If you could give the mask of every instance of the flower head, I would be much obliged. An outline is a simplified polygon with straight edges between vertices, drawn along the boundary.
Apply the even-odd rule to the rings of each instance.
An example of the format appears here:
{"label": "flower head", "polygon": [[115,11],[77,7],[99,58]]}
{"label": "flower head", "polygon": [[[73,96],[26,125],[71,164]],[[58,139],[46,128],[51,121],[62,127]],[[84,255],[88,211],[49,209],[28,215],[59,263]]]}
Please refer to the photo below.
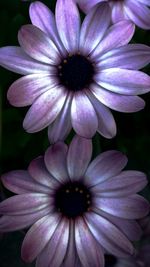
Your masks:
{"label": "flower head", "polygon": [[148,7],[149,5],[150,7],[150,1],[148,0],[92,0],[94,1],[86,0],[75,0],[75,1],[85,13],[89,12],[92,7],[98,3],[105,2],[103,1],[108,2],[111,8],[111,12],[112,22],[115,23],[120,21],[124,19],[128,19],[130,20],[136,25],[141,28],[146,30],[150,29],[150,11]]}
{"label": "flower head", "polygon": [[116,133],[116,125],[113,117],[108,108],[123,112],[134,112],[138,111],[144,107],[144,101],[136,95],[145,93],[150,90],[150,77],[142,72],[137,70],[146,65],[150,60],[150,48],[144,45],[136,44],[127,45],[134,33],[134,25],[129,21],[122,21],[110,27],[110,10],[107,3],[102,3],[91,10],[80,27],[80,19],[79,12],[75,4],[72,0],[58,0],[56,6],[56,11],[55,18],[51,11],[43,4],[39,2],[32,3],[30,7],[30,17],[33,25],[26,25],[21,28],[18,35],[18,39],[21,47],[5,47],[0,49],[0,64],[8,69],[26,75],[12,84],[8,92],[8,99],[13,106],[23,106],[32,105],[25,118],[23,124],[25,129],[29,132],[35,132],[49,126],[49,138],[52,143],[65,138],[72,128],[81,136],[91,138],[97,131],[107,138],[112,138]]}
{"label": "flower head", "polygon": [[139,225],[135,220],[144,216],[149,212],[149,204],[142,196],[135,194],[147,184],[146,176],[142,173],[137,171],[122,171],[127,162],[126,156],[117,151],[108,151],[103,153],[98,156],[90,163],[92,152],[92,144],[90,140],[75,135],[69,147],[64,142],[59,142],[48,148],[43,158],[39,157],[31,162],[27,171],[20,170],[7,173],[2,176],[2,181],[5,187],[18,195],[11,197],[0,204],[0,212],[3,216],[0,219],[0,231],[3,232],[21,229],[32,225],[28,231],[23,242],[22,249],[22,258],[29,263],[37,257],[37,267],[80,266],[104,267],[104,250],[118,257],[125,257],[134,254],[134,248],[131,241],[138,240],[141,234],[141,229]]}

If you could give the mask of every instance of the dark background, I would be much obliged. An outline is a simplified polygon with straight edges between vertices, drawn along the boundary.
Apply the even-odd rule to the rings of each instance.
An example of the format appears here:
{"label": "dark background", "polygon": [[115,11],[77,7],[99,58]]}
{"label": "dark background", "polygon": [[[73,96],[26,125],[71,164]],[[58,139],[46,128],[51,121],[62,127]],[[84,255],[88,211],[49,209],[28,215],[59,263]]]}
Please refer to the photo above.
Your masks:
{"label": "dark background", "polygon": [[[22,123],[28,108],[16,108],[9,105],[6,95],[9,87],[20,75],[15,74],[0,67],[0,104],[1,112],[0,116],[1,124],[1,134],[0,155],[1,161],[0,172],[3,173],[15,169],[26,169],[31,160],[44,153],[49,144],[47,136],[47,129],[35,134],[27,134],[22,127]],[[140,112],[127,114],[117,112],[113,112],[117,125],[117,136],[109,141],[97,134],[96,134],[93,140],[94,148],[94,157],[102,151],[112,149],[116,149],[126,153],[129,159],[127,169],[136,169],[145,172],[150,180],[150,93],[142,96],[142,97],[146,102],[146,108]],[[0,47],[10,45],[8,46],[18,45],[17,36],[18,31],[22,25],[30,23],[28,12],[30,1],[12,0],[0,0]],[[24,235],[24,231],[8,234],[4,234],[0,241],[0,267],[5,267],[10,266],[14,267],[33,266],[35,264],[26,264],[21,261],[20,256],[20,248]],[[137,28],[132,42],[150,45],[150,31],[145,31]],[[54,11],[55,3],[57,1],[49,0],[41,1],[46,4]],[[146,198],[150,200],[150,195],[149,186],[141,192]],[[1,187],[2,190],[6,197],[11,195],[8,191]],[[67,143],[69,143],[74,133],[72,132],[67,139]],[[148,65],[144,70],[146,73],[150,74],[150,69]]]}

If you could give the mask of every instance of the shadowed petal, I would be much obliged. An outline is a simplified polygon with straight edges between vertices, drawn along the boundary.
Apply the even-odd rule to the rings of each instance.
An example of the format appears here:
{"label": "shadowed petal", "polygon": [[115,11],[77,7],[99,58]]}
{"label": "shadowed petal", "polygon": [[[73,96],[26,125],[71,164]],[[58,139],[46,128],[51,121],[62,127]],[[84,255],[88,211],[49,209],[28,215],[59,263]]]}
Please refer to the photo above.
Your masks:
{"label": "shadowed petal", "polygon": [[44,93],[36,99],[36,100],[27,113],[23,123],[23,127],[24,127],[26,131],[31,133],[39,131],[43,129],[53,122],[59,113],[62,108],[63,104],[64,104],[67,93],[64,89],[59,87],[56,87]]}
{"label": "shadowed petal", "polygon": [[125,166],[127,163],[127,157],[123,154],[120,152],[114,150],[110,151],[104,152],[98,156],[92,161],[87,170],[85,176],[85,180],[88,185],[91,186],[98,185],[96,184],[101,183],[106,180],[113,176],[118,174]]}
{"label": "shadowed petal", "polygon": [[86,13],[88,13],[91,9],[93,7],[98,3],[105,1],[103,0],[91,0],[93,1],[87,0],[78,0],[76,1],[79,6],[81,9],[82,10]]}
{"label": "shadowed petal", "polygon": [[114,110],[122,112],[136,112],[144,108],[145,104],[144,100],[137,96],[122,95],[106,90],[99,86],[95,84],[94,83],[91,87],[91,90],[97,99],[105,105]]}
{"label": "shadowed petal", "polygon": [[129,69],[133,69],[137,70],[142,68],[148,64],[149,64],[150,60],[150,47],[142,44],[130,44],[111,50],[100,57],[100,61],[97,64],[100,69],[105,69],[117,67],[118,68]]}
{"label": "shadowed petal", "polygon": [[17,194],[21,194],[33,192],[38,193],[43,193],[47,194],[50,193],[50,188],[43,186],[35,182],[35,180],[31,177],[27,171],[19,170],[15,171],[12,171],[3,175],[2,175],[1,179],[5,187],[11,191]]}
{"label": "shadowed petal", "polygon": [[126,219],[138,219],[143,217],[147,215],[149,211],[149,204],[142,196],[138,195],[131,195],[133,196],[128,196],[128,198],[118,198],[120,199],[115,198],[111,199],[112,198],[102,198],[104,197],[99,198],[95,197],[94,202],[97,207],[106,212],[118,217]]}
{"label": "shadowed petal", "polygon": [[20,44],[28,55],[37,60],[41,62],[50,64],[55,65],[59,62],[59,58],[60,56],[58,51],[55,45],[45,33],[35,26],[31,25],[25,25],[24,27],[23,25],[18,34],[18,39]]}
{"label": "shadowed petal", "polygon": [[47,168],[51,175],[60,182],[63,183],[64,183],[69,179],[67,170],[67,166],[66,162],[67,152],[68,148],[66,144],[62,142],[59,142],[49,147],[47,150],[45,154],[44,160]]}
{"label": "shadowed petal", "polygon": [[12,84],[9,89],[7,95],[7,97],[9,101],[13,106],[17,106],[18,107],[31,105],[36,99],[38,97],[43,93],[55,87],[58,83],[55,77],[47,74],[32,74],[27,76],[26,76],[19,79]]}
{"label": "shadowed petal", "polygon": [[63,218],[57,227],[54,233],[46,247],[42,252],[37,259],[36,267],[52,267],[61,266],[61,264],[65,256],[67,249],[69,237],[69,220],[64,218]]}
{"label": "shadowed petal", "polygon": [[109,69],[103,70],[95,75],[94,80],[95,78],[96,83],[108,90],[119,94],[128,95],[135,95],[142,94],[146,93],[150,91],[150,76],[140,71],[123,69],[117,68],[111,68]]}
{"label": "shadowed petal", "polygon": [[23,260],[27,262],[32,262],[37,256],[44,248],[46,246],[50,239],[53,235],[57,226],[58,225],[61,217],[55,214],[51,214],[44,217],[37,221],[30,229],[27,233],[25,237],[22,245],[21,254]]}
{"label": "shadowed petal", "polygon": [[20,74],[25,75],[33,73],[48,73],[52,71],[53,69],[53,67],[52,66],[41,63],[33,59],[26,54],[25,53],[20,47],[16,47],[6,46],[8,47],[4,47],[0,48],[0,65],[9,70]]}
{"label": "shadowed petal", "polygon": [[95,6],[88,14],[85,18],[83,22],[81,27],[80,38],[80,46],[79,44],[80,51],[83,51],[83,53],[89,53],[96,47],[103,37],[110,23],[110,18],[111,18],[109,5],[105,3],[102,3],[102,4]]}
{"label": "shadowed petal", "polygon": [[98,126],[98,122],[96,114],[94,109],[92,105],[87,96],[82,92],[78,92],[80,93],[75,93],[72,102],[71,111],[71,115],[72,125],[76,133],[86,138],[90,138],[94,135],[96,131]]}
{"label": "shadowed petal", "polygon": [[112,11],[111,15],[113,23],[117,23],[117,22],[125,19],[126,17],[124,11],[124,5],[122,1],[115,1],[113,5],[112,6]]}
{"label": "shadowed petal", "polygon": [[64,55],[66,55],[66,53],[64,48],[59,38],[56,26],[54,14],[52,12],[48,7],[41,2],[37,1],[33,3],[31,3],[29,11],[31,22],[32,20],[32,24],[36,26],[47,34],[57,47],[60,52]]}
{"label": "shadowed petal", "polygon": [[134,194],[139,191],[143,189],[147,184],[147,180],[145,174],[141,172],[135,171],[124,171],[119,174],[120,175],[115,176],[104,182],[97,185],[90,189],[92,190],[94,194],[98,195],[101,197],[122,197]]}
{"label": "shadowed petal", "polygon": [[50,143],[56,143],[57,141],[61,141],[65,140],[67,136],[71,130],[72,127],[70,113],[72,97],[72,94],[68,94],[68,95],[65,102],[60,114],[57,117],[53,123],[49,126],[48,131],[48,135]]}
{"label": "shadowed petal", "polygon": [[91,234],[87,225],[82,218],[77,218],[75,222],[75,234],[76,246],[78,254],[78,255],[83,266],[90,267],[103,267],[104,265],[104,256],[101,248],[96,242],[94,238]]}
{"label": "shadowed petal", "polygon": [[67,163],[69,175],[72,180],[77,180],[81,178],[84,174],[91,159],[92,153],[92,143],[90,139],[86,139],[78,136],[76,135],[73,139],[69,147],[67,159]]}
{"label": "shadowed petal", "polygon": [[[80,17],[79,12],[76,5],[75,4],[72,0],[68,1],[69,0],[58,0],[56,4],[56,23],[58,32],[62,42],[68,52],[74,52],[78,51],[79,36],[80,28]],[[69,13],[68,11],[69,9]]]}
{"label": "shadowed petal", "polygon": [[122,46],[126,44],[131,40],[135,30],[135,27],[133,23],[127,20],[124,20],[113,25],[108,29],[103,39],[91,54],[92,57],[96,62],[99,61],[99,57],[100,55],[105,53],[112,49]]}
{"label": "shadowed petal", "polygon": [[23,215],[33,213],[38,210],[40,210],[51,204],[51,199],[48,195],[37,193],[27,193],[25,194],[17,195],[7,199],[0,203],[0,214],[11,215]]}
{"label": "shadowed petal", "polygon": [[109,252],[118,257],[126,257],[134,253],[134,249],[131,243],[123,233],[113,224],[103,217],[98,215],[95,213],[91,212],[86,214],[86,221],[89,228],[96,240]]}

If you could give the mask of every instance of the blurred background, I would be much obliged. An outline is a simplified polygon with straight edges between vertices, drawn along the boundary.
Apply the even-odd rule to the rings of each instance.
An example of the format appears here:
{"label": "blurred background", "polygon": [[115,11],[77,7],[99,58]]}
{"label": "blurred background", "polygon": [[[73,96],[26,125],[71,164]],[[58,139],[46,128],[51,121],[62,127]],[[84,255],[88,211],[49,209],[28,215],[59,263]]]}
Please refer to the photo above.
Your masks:
{"label": "blurred background", "polygon": [[[47,128],[39,133],[29,134],[25,132],[22,126],[22,123],[28,108],[17,108],[10,106],[7,100],[7,91],[9,87],[21,75],[15,74],[0,67],[0,151],[0,161],[1,159],[0,172],[3,173],[15,169],[26,169],[31,160],[44,153],[44,152],[49,145],[47,134]],[[112,149],[120,150],[126,154],[129,160],[126,169],[134,169],[145,172],[150,180],[150,93],[142,96],[146,103],[145,109],[136,113],[126,114],[117,112],[113,112],[117,125],[117,136],[109,141],[97,134],[96,134],[93,140],[94,150],[93,157],[94,157],[101,152]],[[0,0],[0,47],[18,45],[17,36],[18,31],[22,25],[30,23],[29,14],[28,15],[29,4],[35,1],[7,0]],[[20,248],[25,232],[21,231],[3,235],[0,239],[0,267],[13,266],[11,267],[35,266],[35,264],[25,264],[20,258]],[[150,45],[150,31],[145,31],[137,28],[132,42]],[[52,0],[43,0],[42,2],[54,11],[56,1]],[[146,198],[150,200],[150,189],[149,185],[143,191],[142,193]],[[8,197],[12,194],[0,186],[5,197]],[[74,134],[73,130],[65,142],[69,143]],[[143,71],[150,75],[150,66],[147,66]]]}

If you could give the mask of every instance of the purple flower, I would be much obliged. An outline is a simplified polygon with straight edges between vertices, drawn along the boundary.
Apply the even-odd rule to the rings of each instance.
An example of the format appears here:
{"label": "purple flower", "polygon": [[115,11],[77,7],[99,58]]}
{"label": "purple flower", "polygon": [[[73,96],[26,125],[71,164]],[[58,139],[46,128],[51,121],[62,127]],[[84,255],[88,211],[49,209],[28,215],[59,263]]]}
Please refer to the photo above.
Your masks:
{"label": "purple flower", "polygon": [[58,0],[56,6],[56,20],[50,10],[43,4],[39,2],[32,3],[30,7],[30,17],[33,25],[26,25],[21,28],[18,35],[18,39],[21,47],[4,47],[0,49],[0,64],[4,67],[15,72],[25,75],[10,86],[8,93],[8,99],[11,104],[18,107],[32,105],[25,118],[23,125],[27,132],[35,132],[49,126],[49,138],[52,143],[65,139],[72,127],[79,135],[90,139],[97,131],[106,138],[111,138],[115,136],[116,132],[116,125],[109,108],[122,112],[135,112],[144,108],[144,101],[136,95],[145,93],[150,90],[150,77],[142,72],[138,70],[150,62],[150,47],[140,44],[128,44],[132,37],[134,32],[134,25],[129,21],[122,21],[110,27],[110,9],[107,3],[102,3],[91,10],[80,27],[80,19],[79,12],[75,4],[70,0]]}
{"label": "purple flower", "polygon": [[150,7],[150,1],[148,0],[92,0],[94,1],[88,0],[74,0],[80,7],[85,13],[88,13],[92,7],[98,3],[104,2],[104,1],[109,3],[111,8],[111,12],[112,22],[115,23],[120,21],[124,19],[128,19],[132,21],[137,26],[146,30],[150,29],[150,11],[148,7],[149,5]]}
{"label": "purple flower", "polygon": [[37,257],[37,267],[53,267],[64,266],[62,267],[75,266],[100,267],[104,266],[104,250],[118,257],[125,257],[134,254],[134,248],[130,241],[138,240],[141,234],[141,229],[139,225],[135,220],[144,216],[149,212],[149,204],[142,196],[135,194],[147,184],[146,176],[141,172],[135,171],[122,171],[127,162],[126,156],[117,151],[107,151],[98,156],[90,163],[92,152],[92,141],[75,135],[69,147],[65,143],[59,142],[48,148],[44,157],[39,157],[32,161],[29,166],[28,171],[19,170],[10,172],[2,176],[2,181],[5,187],[18,195],[11,197],[0,204],[0,212],[3,216],[0,220],[0,230],[1,232],[18,230],[33,225],[26,234],[22,247],[22,258],[29,263]]}

